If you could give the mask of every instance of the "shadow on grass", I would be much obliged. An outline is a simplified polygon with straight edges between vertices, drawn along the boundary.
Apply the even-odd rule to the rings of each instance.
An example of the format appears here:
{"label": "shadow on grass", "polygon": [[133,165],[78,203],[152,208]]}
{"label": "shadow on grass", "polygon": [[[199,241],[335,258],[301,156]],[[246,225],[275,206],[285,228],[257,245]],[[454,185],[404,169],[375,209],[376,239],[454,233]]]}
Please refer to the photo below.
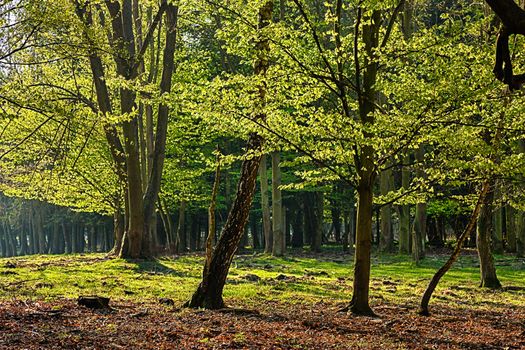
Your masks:
{"label": "shadow on grass", "polygon": [[136,264],[132,271],[139,273],[151,275],[160,275],[180,277],[182,278],[189,277],[198,277],[195,273],[173,269],[173,268],[167,265],[158,259],[144,260],[133,260],[125,260],[129,263]]}

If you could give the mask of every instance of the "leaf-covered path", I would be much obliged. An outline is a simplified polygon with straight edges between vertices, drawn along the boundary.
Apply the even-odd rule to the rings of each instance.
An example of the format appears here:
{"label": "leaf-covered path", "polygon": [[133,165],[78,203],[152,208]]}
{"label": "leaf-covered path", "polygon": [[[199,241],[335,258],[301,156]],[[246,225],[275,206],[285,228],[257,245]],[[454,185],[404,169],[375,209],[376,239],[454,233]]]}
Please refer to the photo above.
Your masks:
{"label": "leaf-covered path", "polygon": [[337,312],[339,305],[321,302],[311,305],[264,301],[257,312],[235,311],[209,311],[181,309],[157,304],[115,303],[110,312],[92,311],[76,305],[75,301],[64,299],[52,302],[14,301],[0,303],[0,349],[7,349],[347,349],[525,349],[525,309],[495,307],[489,311],[472,310],[467,308],[450,308],[440,303],[434,306],[435,313],[428,318],[415,315],[415,309],[384,304],[375,305],[375,309],[379,314],[380,318],[358,318]]}

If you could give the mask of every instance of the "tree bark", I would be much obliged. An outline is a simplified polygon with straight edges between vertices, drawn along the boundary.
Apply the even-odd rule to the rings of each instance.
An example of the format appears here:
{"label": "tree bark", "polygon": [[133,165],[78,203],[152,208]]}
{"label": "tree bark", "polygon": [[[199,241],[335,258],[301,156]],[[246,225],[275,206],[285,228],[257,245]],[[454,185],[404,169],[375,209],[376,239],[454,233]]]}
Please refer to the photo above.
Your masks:
{"label": "tree bark", "polygon": [[[425,248],[426,226],[426,203],[417,203],[414,221],[412,229],[412,251],[413,259],[417,264],[425,255]],[[424,148],[421,144],[419,148],[416,152],[416,161],[420,163],[420,168],[422,167],[422,163],[424,160]],[[417,177],[424,177],[424,171],[419,168],[416,172]]]}
{"label": "tree bark", "polygon": [[[190,307],[202,307],[210,309],[217,309],[225,307],[222,294],[230,266],[245,228],[256,187],[257,176],[260,165],[263,142],[263,138],[259,134],[251,133],[246,149],[246,156],[241,165],[241,175],[237,187],[237,194],[218,242],[213,253],[209,269],[203,273],[203,278],[192,298],[186,305]],[[255,74],[265,78],[269,65],[269,40],[261,31],[268,26],[272,18],[273,0],[267,0],[259,10],[258,33],[260,37],[256,46],[258,57],[255,64]],[[262,83],[259,87],[259,100],[256,105],[261,108],[261,112],[255,118],[263,122],[266,118],[264,111],[266,96],[266,84]]]}
{"label": "tree bark", "polygon": [[[373,187],[376,175],[375,170],[375,150],[367,141],[373,136],[365,131],[364,134],[365,142],[357,156],[357,169],[359,177],[357,189],[358,197],[355,250],[353,293],[349,308],[353,314],[362,315],[375,315],[369,305],[369,286],[370,278],[372,234]],[[375,50],[379,44],[379,31],[381,24],[381,11],[375,9],[369,18],[365,18],[362,35],[365,53],[363,76],[363,86],[360,92],[359,105],[359,116],[362,125],[367,126],[374,124],[374,114],[376,95],[375,84],[377,79],[378,65],[375,56]],[[355,46],[353,50],[359,50]]]}
{"label": "tree bark", "polygon": [[[494,216],[493,221],[492,240],[492,249],[495,254],[502,254],[504,249],[503,244],[503,212],[501,206],[499,206],[496,208],[493,207],[492,215]],[[500,197],[500,185],[496,181],[494,192],[492,195],[495,200],[498,200]]]}
{"label": "tree bark", "polygon": [[268,189],[267,160],[267,156],[263,155],[261,159],[260,167],[259,171],[260,177],[261,199],[262,218],[263,222],[264,246],[264,253],[270,253],[273,246],[273,235],[271,225]]}
{"label": "tree bark", "polygon": [[477,203],[472,213],[469,221],[464,231],[459,237],[454,250],[452,254],[447,261],[436,273],[433,277],[423,295],[420,305],[419,315],[430,316],[428,305],[431,297],[440,280],[452,266],[459,256],[464,242],[475,228],[481,208],[482,204],[485,200],[485,197],[490,189],[490,182],[484,181]]}
{"label": "tree bark", "polygon": [[491,187],[488,191],[483,200],[480,210],[477,225],[477,236],[476,240],[477,244],[478,255],[480,263],[480,269],[481,281],[480,286],[493,289],[500,288],[501,285],[497,277],[492,254],[490,240],[493,227],[493,218],[492,214],[493,210],[494,192],[494,181]]}
{"label": "tree bark", "polygon": [[272,158],[272,230],[273,234],[272,255],[275,256],[283,256],[285,252],[283,248],[285,245],[285,240],[283,222],[282,194],[280,188],[281,182],[280,156],[279,152],[273,152],[271,156]]}
{"label": "tree bark", "polygon": [[[392,252],[394,248],[394,244],[392,226],[392,205],[388,204],[382,206],[380,210],[380,223],[381,227],[380,246],[380,252]],[[392,169],[381,172],[380,179],[380,191],[382,195],[388,194],[391,188],[390,187],[392,175]]]}
{"label": "tree bark", "polygon": [[516,232],[516,210],[510,205],[505,206],[506,219],[505,217],[506,225],[506,231],[507,251],[511,253],[516,253],[516,245],[517,241]]}

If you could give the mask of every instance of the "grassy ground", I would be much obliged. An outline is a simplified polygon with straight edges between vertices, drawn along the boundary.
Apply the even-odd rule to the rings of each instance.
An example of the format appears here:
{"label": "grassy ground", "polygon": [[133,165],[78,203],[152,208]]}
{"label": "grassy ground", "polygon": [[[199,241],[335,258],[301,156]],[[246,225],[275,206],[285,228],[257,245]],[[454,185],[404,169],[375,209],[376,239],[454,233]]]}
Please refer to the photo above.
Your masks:
{"label": "grassy ground", "polygon": [[[41,308],[76,310],[73,300],[80,295],[98,295],[110,297],[112,305],[135,309],[141,305],[147,306],[157,320],[165,316],[165,310],[158,306],[158,298],[171,298],[178,307],[190,297],[199,282],[203,259],[200,254],[158,259],[154,261],[128,261],[107,258],[102,254],[86,254],[84,255],[34,256],[0,259],[0,311],[3,304],[6,309],[22,301],[30,310]],[[226,303],[231,306],[261,310],[264,315],[295,313],[302,316],[296,335],[310,328],[302,321],[324,309],[333,311],[331,319],[340,319],[335,310],[349,301],[352,287],[352,257],[332,251],[317,257],[301,254],[284,258],[275,258],[259,254],[239,255],[234,261],[224,293]],[[496,256],[499,277],[505,289],[495,291],[478,289],[479,277],[477,256],[467,252],[444,278],[438,287],[431,302],[431,309],[449,318],[451,314],[494,312],[495,322],[499,322],[507,310],[517,310],[520,316],[525,309],[525,260],[507,256]],[[392,255],[373,256],[371,291],[371,303],[386,322],[391,322],[404,314],[408,320],[413,317],[420,298],[432,275],[446,259],[445,255],[428,256],[420,266],[415,266],[408,257]],[[226,343],[235,348],[294,348],[283,345],[288,336],[257,347],[236,333]],[[215,348],[220,337],[191,335],[184,341],[194,341],[198,348]],[[419,348],[417,339],[406,342],[378,335],[387,344],[385,348]],[[179,321],[187,317],[186,324],[196,318],[194,314],[179,310]],[[515,324],[517,334],[522,330],[525,336],[525,319]],[[272,328],[268,321],[260,320],[253,327],[268,325],[270,333]],[[9,345],[14,339],[2,341],[0,335],[0,347]],[[475,341],[463,346],[457,342],[458,348],[473,348]],[[348,317],[344,317],[334,328],[341,327]],[[300,348],[309,348],[308,343],[298,343]],[[327,348],[336,344],[327,340]],[[133,348],[129,343],[124,343],[124,347]],[[442,346],[455,348],[446,342]],[[345,344],[350,347],[360,344]],[[451,322],[451,333],[455,326]],[[363,341],[358,336],[355,341]]]}

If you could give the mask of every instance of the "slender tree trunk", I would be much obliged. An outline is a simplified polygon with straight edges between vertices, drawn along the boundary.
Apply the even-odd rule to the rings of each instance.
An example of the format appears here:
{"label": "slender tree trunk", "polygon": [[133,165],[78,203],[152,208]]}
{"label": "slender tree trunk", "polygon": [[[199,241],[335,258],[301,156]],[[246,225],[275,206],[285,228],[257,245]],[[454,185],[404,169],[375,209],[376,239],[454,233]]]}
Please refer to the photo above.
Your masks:
{"label": "slender tree trunk", "polygon": [[[425,254],[425,243],[424,245],[426,234],[426,203],[419,203],[416,205],[416,209],[414,221],[412,229],[412,253],[414,261],[417,263],[424,258]],[[424,158],[424,148],[422,144],[416,152],[416,161],[423,162]],[[416,172],[417,177],[424,177],[424,171],[419,168]],[[420,163],[420,167],[422,166]]]}
{"label": "slender tree trunk", "polygon": [[478,200],[478,201],[473,211],[469,221],[464,231],[459,237],[454,250],[452,254],[447,261],[435,274],[426,289],[421,300],[419,314],[426,316],[430,315],[428,306],[431,297],[440,280],[452,266],[459,256],[464,242],[470,235],[472,231],[476,228],[476,223],[478,219],[481,208],[487,194],[490,189],[490,183],[486,180],[482,186]]}
{"label": "slender tree trunk", "polygon": [[[380,246],[380,251],[385,252],[392,252],[394,248],[394,244],[392,226],[392,204],[388,204],[382,206],[380,210],[380,223],[381,227]],[[390,187],[392,175],[392,170],[389,169],[381,172],[380,179],[380,190],[382,195],[386,195],[390,191]]]}
{"label": "slender tree trunk", "polygon": [[516,232],[516,214],[515,216],[516,210],[512,206],[508,205],[505,207],[506,219],[506,233],[507,247],[507,251],[511,253],[516,253],[516,245],[517,241]]}
{"label": "slender tree trunk", "polygon": [[175,248],[175,252],[178,253],[185,252],[186,250],[185,222],[186,201],[182,200],[180,204],[179,209],[177,225],[176,239]]}
{"label": "slender tree trunk", "polygon": [[[412,251],[411,242],[410,217],[410,205],[401,205],[399,209],[399,254],[408,254]],[[401,18],[402,22],[402,29],[404,38],[407,42],[412,37],[414,30],[413,13],[414,3],[413,5],[414,0],[407,0],[404,4],[403,13]],[[410,154],[408,149],[404,151],[403,164],[401,171],[402,183],[402,187],[404,190],[408,190],[410,183],[410,170],[408,166],[410,163]]]}
{"label": "slender tree trunk", "polygon": [[277,256],[283,256],[285,252],[283,248],[285,246],[285,242],[283,222],[282,194],[280,189],[281,183],[280,154],[279,152],[273,152],[271,156],[272,158],[272,222],[273,242],[272,255]]}
{"label": "slender tree trunk", "polygon": [[324,201],[324,196],[322,192],[313,192],[313,214],[311,219],[313,231],[313,234],[311,238],[311,251],[317,253],[321,251],[322,242],[323,234],[323,223]]}
{"label": "slender tree trunk", "polygon": [[[247,157],[242,161],[240,178],[237,187],[237,194],[218,242],[213,252],[209,269],[205,269],[201,283],[187,305],[191,307],[202,307],[212,309],[224,308],[222,293],[229,269],[240,240],[241,240],[248,217],[256,187],[257,175],[260,166],[263,141],[262,137],[257,134],[252,133],[249,138],[246,150]],[[269,63],[269,39],[261,32],[270,22],[272,17],[273,1],[267,0],[259,10],[259,19],[258,26],[260,38],[257,42],[257,51],[258,57],[255,64],[255,74],[265,78]],[[261,113],[255,117],[262,122],[267,118],[264,111],[266,96],[266,84],[259,85],[259,100],[256,105],[261,108]]]}
{"label": "slender tree trunk", "polygon": [[[296,199],[296,204],[293,217],[292,224],[293,233],[292,234],[291,244],[293,248],[303,248],[304,243],[303,239],[304,233],[304,225],[303,210],[300,201]],[[301,196],[296,195],[297,199],[301,197]]]}
{"label": "slender tree trunk", "polygon": [[259,171],[260,177],[261,199],[261,204],[263,223],[264,245],[264,253],[270,253],[273,246],[273,235],[271,225],[268,189],[267,160],[267,155],[262,155],[261,162]]}
{"label": "slender tree trunk", "polygon": [[[525,257],[525,211],[519,209],[516,213],[516,250],[517,256],[521,257]],[[521,154],[525,154],[525,140],[521,139],[519,142],[519,151]],[[524,186],[525,184],[525,176],[521,180],[521,185]]]}
{"label": "slender tree trunk", "polygon": [[[408,254],[411,252],[410,239],[410,205],[401,205],[399,208],[399,254]],[[410,171],[407,166],[403,166],[401,174],[402,180],[402,189],[408,190],[410,183]],[[408,164],[410,160],[409,156],[405,154],[403,163]]]}
{"label": "slender tree trunk", "polygon": [[[504,219],[503,212],[501,206],[496,207],[498,208],[494,208],[493,213],[494,217],[493,221],[492,240],[492,249],[495,254],[503,254],[503,217]],[[500,191],[500,187],[499,183],[496,183],[494,193],[494,200],[499,200],[501,196]]]}

